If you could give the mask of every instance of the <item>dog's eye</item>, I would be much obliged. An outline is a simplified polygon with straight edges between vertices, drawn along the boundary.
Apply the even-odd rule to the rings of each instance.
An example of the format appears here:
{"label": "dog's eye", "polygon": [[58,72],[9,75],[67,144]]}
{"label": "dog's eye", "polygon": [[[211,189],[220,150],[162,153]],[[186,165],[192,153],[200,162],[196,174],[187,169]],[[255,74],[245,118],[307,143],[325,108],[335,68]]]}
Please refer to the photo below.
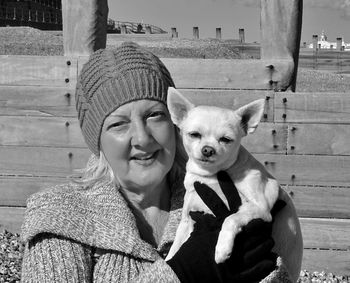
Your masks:
{"label": "dog's eye", "polygon": [[198,132],[189,132],[188,135],[192,138],[201,138],[201,134]]}
{"label": "dog's eye", "polygon": [[219,142],[226,144],[233,142],[233,140],[227,137],[221,137],[219,140]]}

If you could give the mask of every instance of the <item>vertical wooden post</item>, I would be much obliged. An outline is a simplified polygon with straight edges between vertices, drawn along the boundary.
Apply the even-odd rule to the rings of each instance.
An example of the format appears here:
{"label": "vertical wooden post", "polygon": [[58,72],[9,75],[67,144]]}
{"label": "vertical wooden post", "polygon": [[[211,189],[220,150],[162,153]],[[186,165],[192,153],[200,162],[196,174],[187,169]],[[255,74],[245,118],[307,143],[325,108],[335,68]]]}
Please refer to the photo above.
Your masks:
{"label": "vertical wooden post", "polygon": [[313,68],[316,69],[317,69],[317,57],[318,53],[317,55],[318,47],[318,35],[313,35],[313,40],[312,38],[313,44]]}
{"label": "vertical wooden post", "polygon": [[303,0],[261,0],[261,58],[265,60],[268,59],[291,59],[294,64],[292,70],[276,87],[280,90],[285,90],[285,87],[290,88],[293,92],[295,90],[296,79],[299,55],[302,21],[302,16]]}
{"label": "vertical wooden post", "polygon": [[337,49],[338,51],[342,51],[342,39],[343,38],[339,37],[335,40],[337,40]]}
{"label": "vertical wooden post", "polygon": [[195,39],[199,39],[199,28],[197,27],[193,27],[193,38]]}
{"label": "vertical wooden post", "polygon": [[240,28],[239,31],[239,39],[240,43],[245,43],[245,32],[243,28]]}
{"label": "vertical wooden post", "polygon": [[178,32],[177,34],[176,28],[172,27],[174,28],[171,28],[172,36],[172,38],[177,38],[178,36]]}
{"label": "vertical wooden post", "polygon": [[318,48],[318,35],[313,35],[313,48],[314,52],[316,52]]}
{"label": "vertical wooden post", "polygon": [[221,39],[222,37],[221,32],[221,28],[216,28],[216,39]]}
{"label": "vertical wooden post", "polygon": [[63,35],[64,51],[64,56],[71,56],[88,55],[97,50],[106,47],[107,31],[108,7],[107,0],[62,0]]}
{"label": "vertical wooden post", "polygon": [[145,33],[147,34],[151,34],[152,33],[151,28],[151,26],[146,26],[146,30]]}
{"label": "vertical wooden post", "polygon": [[127,29],[125,24],[121,24],[121,34],[127,34]]}

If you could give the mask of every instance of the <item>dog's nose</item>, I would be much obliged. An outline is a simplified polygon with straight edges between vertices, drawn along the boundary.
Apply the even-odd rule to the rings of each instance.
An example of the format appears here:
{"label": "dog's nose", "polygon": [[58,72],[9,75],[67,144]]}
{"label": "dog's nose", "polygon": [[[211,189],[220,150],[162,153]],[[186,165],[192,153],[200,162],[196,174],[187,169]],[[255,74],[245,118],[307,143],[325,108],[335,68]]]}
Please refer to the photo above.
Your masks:
{"label": "dog's nose", "polygon": [[205,157],[209,157],[215,154],[215,149],[213,147],[209,146],[204,146],[202,149],[202,153]]}

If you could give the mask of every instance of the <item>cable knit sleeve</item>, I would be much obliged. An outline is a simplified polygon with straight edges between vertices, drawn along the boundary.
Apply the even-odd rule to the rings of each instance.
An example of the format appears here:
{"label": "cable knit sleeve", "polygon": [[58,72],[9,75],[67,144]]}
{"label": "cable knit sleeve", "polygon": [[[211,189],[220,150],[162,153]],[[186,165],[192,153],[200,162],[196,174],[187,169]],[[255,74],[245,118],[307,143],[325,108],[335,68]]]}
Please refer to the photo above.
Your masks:
{"label": "cable knit sleeve", "polygon": [[21,282],[91,282],[92,268],[91,251],[85,246],[71,240],[48,234],[39,234],[26,244],[23,260],[22,271],[22,278]]}
{"label": "cable knit sleeve", "polygon": [[180,282],[178,278],[174,272],[170,267],[163,259],[158,259],[160,260],[155,261],[150,267],[140,273],[137,277],[133,279],[130,283],[151,283],[149,282],[156,283],[180,283]]}

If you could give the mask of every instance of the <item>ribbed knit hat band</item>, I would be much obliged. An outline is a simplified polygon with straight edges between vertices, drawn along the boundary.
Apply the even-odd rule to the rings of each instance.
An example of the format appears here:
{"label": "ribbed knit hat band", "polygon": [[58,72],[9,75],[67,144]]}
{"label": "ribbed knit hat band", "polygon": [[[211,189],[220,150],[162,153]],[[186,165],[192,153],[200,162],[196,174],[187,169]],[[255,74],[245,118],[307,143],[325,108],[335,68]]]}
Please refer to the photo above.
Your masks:
{"label": "ribbed knit hat band", "polygon": [[99,144],[100,136],[103,124],[106,117],[122,105],[132,101],[143,99],[149,99],[159,101],[166,104],[167,92],[169,86],[175,86],[168,71],[162,62],[156,56],[134,43],[123,43],[121,46],[113,50],[101,50],[97,51],[91,55],[88,61],[83,67],[77,83],[76,94],[76,107],[81,129],[85,140],[89,148],[95,155],[99,156],[100,148]]}

